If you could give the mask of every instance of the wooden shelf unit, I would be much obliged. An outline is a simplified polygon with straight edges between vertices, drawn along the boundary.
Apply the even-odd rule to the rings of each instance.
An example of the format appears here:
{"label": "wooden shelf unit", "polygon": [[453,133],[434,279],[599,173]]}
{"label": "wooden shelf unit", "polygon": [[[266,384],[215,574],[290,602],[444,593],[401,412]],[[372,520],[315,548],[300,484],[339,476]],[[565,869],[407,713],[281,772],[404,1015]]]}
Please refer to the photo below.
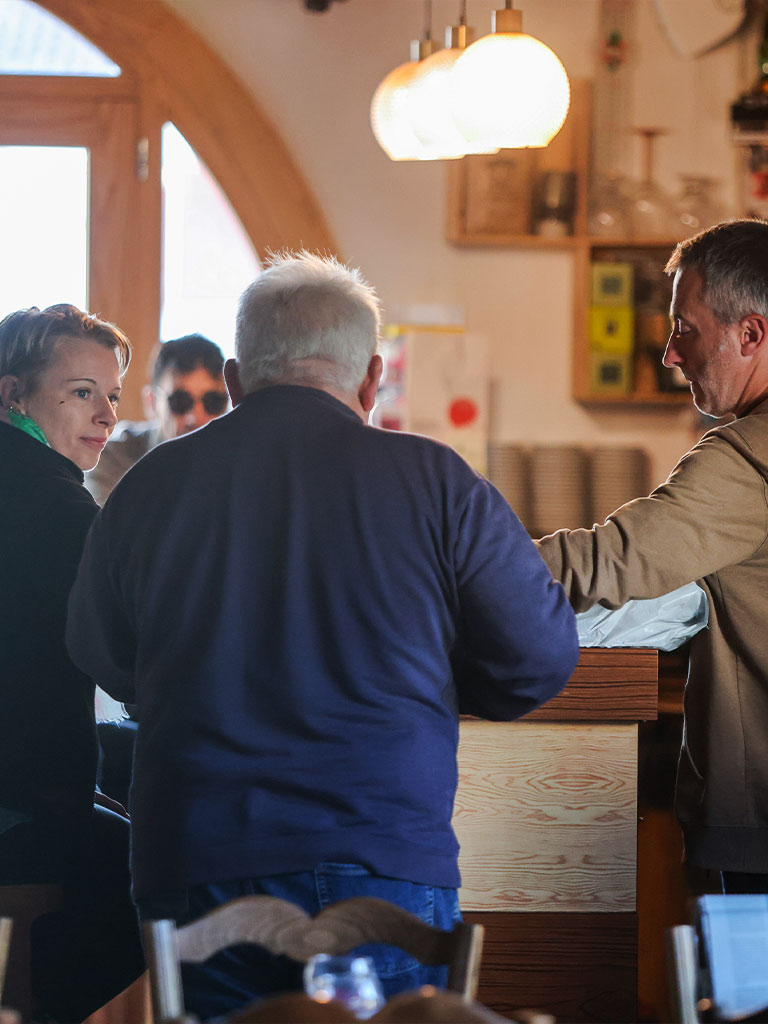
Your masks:
{"label": "wooden shelf unit", "polygon": [[[590,298],[590,265],[596,259],[616,259],[619,252],[629,261],[648,253],[658,254],[659,276],[668,290],[662,267],[679,239],[613,239],[587,235],[590,173],[590,82],[576,79],[571,84],[571,108],[563,128],[546,150],[503,151],[495,155],[471,155],[448,164],[448,203],[446,237],[458,247],[501,247],[571,252],[575,261],[572,350],[572,392],[575,400],[591,408],[633,408],[676,409],[690,405],[689,389],[665,390],[659,387],[657,366],[662,353],[650,353],[641,338],[636,345],[631,390],[623,394],[599,393],[590,386],[590,359],[588,314]],[[539,176],[548,171],[573,171],[576,176],[576,205],[573,220],[573,234],[560,237],[542,237],[532,233],[533,195]]]}
{"label": "wooden shelf unit", "polygon": [[[595,408],[647,407],[662,410],[690,406],[690,392],[688,388],[662,388],[661,383],[661,360],[669,329],[667,310],[671,285],[663,269],[678,240],[673,238],[620,240],[603,238],[585,237],[575,249],[572,352],[572,386],[574,399],[587,406]],[[630,389],[627,393],[613,394],[593,390],[590,375],[589,313],[591,284],[591,265],[595,262],[626,262],[635,265],[635,336]],[[652,300],[644,293],[655,289],[659,292]],[[648,324],[652,326],[653,337],[648,336]]]}

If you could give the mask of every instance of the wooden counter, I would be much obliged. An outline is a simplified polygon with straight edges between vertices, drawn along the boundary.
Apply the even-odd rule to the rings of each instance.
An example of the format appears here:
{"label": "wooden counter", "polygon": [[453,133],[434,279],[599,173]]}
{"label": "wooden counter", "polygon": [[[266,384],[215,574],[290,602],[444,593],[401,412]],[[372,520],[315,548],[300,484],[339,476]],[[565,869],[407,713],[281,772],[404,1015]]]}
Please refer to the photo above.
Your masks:
{"label": "wooden counter", "polygon": [[515,723],[490,723],[475,719],[462,719],[459,754],[459,784],[453,822],[461,845],[462,907],[466,918],[486,926],[486,943],[478,999],[509,1017],[520,1007],[534,1007],[554,1013],[559,1021],[635,1021],[636,1017],[637,971],[637,722],[656,718],[658,669],[656,651],[643,649],[585,649],[565,691],[546,705]]}

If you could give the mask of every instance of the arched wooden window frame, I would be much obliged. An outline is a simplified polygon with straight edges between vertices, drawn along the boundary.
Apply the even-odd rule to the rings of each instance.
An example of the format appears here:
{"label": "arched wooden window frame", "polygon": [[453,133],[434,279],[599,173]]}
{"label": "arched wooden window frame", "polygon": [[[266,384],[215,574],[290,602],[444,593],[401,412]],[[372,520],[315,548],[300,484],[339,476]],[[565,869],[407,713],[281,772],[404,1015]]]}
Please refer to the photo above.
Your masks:
{"label": "arched wooden window frame", "polygon": [[[161,252],[160,148],[162,123],[171,120],[193,146],[221,186],[238,215],[259,256],[285,247],[337,252],[335,243],[319,206],[278,131],[238,79],[198,35],[161,2],[113,0],[36,0],[40,5],[84,35],[123,69],[118,79],[4,78],[5,93],[28,99],[54,97],[121,103],[123,111],[131,108],[135,143],[132,177],[133,198],[128,248],[116,272],[128,275],[120,302],[108,304],[112,315],[132,336],[137,366],[143,371],[157,336],[160,308]],[[138,393],[145,374],[133,372],[126,382],[125,415],[140,414]],[[103,278],[111,272],[107,267],[99,269]]]}

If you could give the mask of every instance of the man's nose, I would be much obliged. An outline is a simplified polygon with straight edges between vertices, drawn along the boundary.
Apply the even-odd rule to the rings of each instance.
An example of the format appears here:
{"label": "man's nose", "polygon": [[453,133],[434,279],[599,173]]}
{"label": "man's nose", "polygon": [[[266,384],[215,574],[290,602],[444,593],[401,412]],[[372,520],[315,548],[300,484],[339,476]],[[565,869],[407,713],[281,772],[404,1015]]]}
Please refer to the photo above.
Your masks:
{"label": "man's nose", "polygon": [[662,361],[663,365],[669,368],[680,365],[683,361],[675,347],[674,335],[670,333],[664,353]]}
{"label": "man's nose", "polygon": [[188,422],[196,428],[206,424],[209,418],[206,413],[202,399],[196,398],[187,418]]}

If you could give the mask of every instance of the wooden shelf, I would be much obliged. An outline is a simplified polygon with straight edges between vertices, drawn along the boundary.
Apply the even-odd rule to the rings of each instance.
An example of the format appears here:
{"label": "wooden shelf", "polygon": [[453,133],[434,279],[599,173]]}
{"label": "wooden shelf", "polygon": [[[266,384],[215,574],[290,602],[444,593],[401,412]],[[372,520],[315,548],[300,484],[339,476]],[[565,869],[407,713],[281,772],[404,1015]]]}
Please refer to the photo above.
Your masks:
{"label": "wooden shelf", "polygon": [[582,404],[588,407],[630,407],[686,408],[690,407],[691,399],[689,390],[682,390],[678,392],[636,392],[624,395],[601,395],[592,393],[574,394],[574,398]]}
{"label": "wooden shelf", "polygon": [[[575,249],[574,295],[573,312],[572,382],[574,399],[586,407],[596,409],[646,408],[658,411],[674,411],[691,405],[689,388],[670,391],[655,388],[655,366],[660,359],[668,330],[665,311],[660,307],[645,319],[655,321],[653,345],[641,338],[639,329],[640,315],[635,317],[636,335],[633,370],[634,391],[610,394],[592,390],[590,378],[590,348],[588,323],[591,285],[591,265],[594,260],[633,262],[643,255],[658,261],[658,274],[665,291],[671,292],[671,286],[663,274],[663,267],[677,243],[675,239],[611,239],[590,237],[583,238],[582,245]],[[650,280],[655,280],[655,273],[650,273]]]}
{"label": "wooden shelf", "polygon": [[526,234],[504,235],[506,234],[476,233],[471,235],[464,235],[450,240],[459,247],[507,247],[552,250],[573,250],[585,244],[582,236],[565,236],[558,238],[552,238]]}
{"label": "wooden shelf", "polygon": [[[679,392],[655,390],[656,374],[654,365],[662,339],[649,346],[646,338],[635,359],[634,390],[623,394],[598,393],[591,389],[588,325],[590,285],[590,265],[593,260],[632,259],[632,254],[658,254],[660,276],[667,258],[680,240],[676,237],[662,238],[615,239],[587,234],[590,172],[590,82],[576,80],[572,82],[571,108],[564,126],[548,148],[539,150],[504,150],[497,154],[468,156],[448,164],[448,214],[446,236],[456,246],[468,248],[508,248],[569,253],[574,260],[574,312],[572,350],[572,394],[576,401],[592,409],[649,409],[674,411],[691,403],[688,389]],[[537,184],[547,172],[570,172],[575,175],[576,199],[572,235],[554,238],[532,234],[533,210]],[[660,308],[655,316],[666,315]],[[655,334],[662,334],[660,323]]]}

